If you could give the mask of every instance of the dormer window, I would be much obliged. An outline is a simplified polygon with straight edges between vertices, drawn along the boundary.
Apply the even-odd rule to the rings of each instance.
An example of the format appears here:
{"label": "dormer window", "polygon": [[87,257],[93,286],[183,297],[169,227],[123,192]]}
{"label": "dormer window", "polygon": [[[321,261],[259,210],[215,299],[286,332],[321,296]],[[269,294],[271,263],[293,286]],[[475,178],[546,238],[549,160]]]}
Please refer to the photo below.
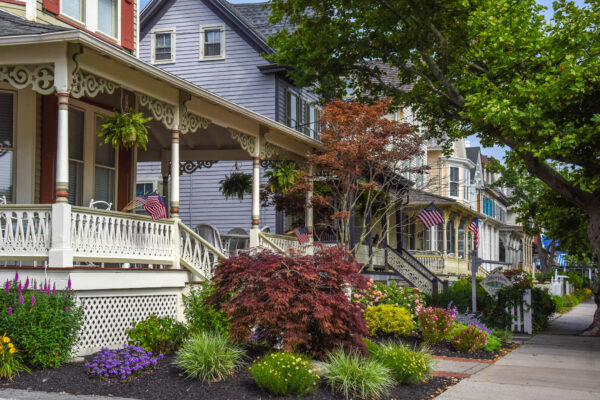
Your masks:
{"label": "dormer window", "polygon": [[153,32],[152,35],[153,35],[152,54],[152,63],[158,63],[175,62],[175,45],[174,47],[175,40],[174,36],[175,30],[171,29],[167,30],[162,29]]}
{"label": "dormer window", "polygon": [[62,0],[62,8],[61,13],[73,19],[81,22],[85,22],[85,11],[84,0]]}
{"label": "dormer window", "polygon": [[225,58],[225,32],[224,25],[218,25],[214,26],[200,26],[200,60],[221,59]]}
{"label": "dormer window", "polygon": [[108,35],[116,38],[118,35],[117,21],[118,9],[116,0],[98,0],[98,31]]}

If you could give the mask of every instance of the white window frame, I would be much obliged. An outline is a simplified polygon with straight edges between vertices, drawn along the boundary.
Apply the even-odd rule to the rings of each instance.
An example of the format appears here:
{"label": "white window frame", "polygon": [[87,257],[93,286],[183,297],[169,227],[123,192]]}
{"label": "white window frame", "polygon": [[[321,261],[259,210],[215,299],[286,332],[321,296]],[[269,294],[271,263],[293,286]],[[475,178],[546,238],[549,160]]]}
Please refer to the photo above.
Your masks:
{"label": "white window frame", "polygon": [[[449,166],[448,175],[448,180],[449,184],[448,187],[448,191],[449,197],[458,198],[460,197],[461,188],[460,187],[460,167],[456,166]],[[456,168],[458,171],[458,180],[454,181],[452,179],[452,168]],[[455,195],[452,194],[452,184],[456,182],[457,188],[457,194]]]}
{"label": "white window frame", "polygon": [[[161,64],[172,63],[176,62],[176,30],[175,26],[170,28],[164,28],[156,29],[151,31],[151,62],[154,64]],[[171,58],[163,60],[156,60],[155,54],[156,46],[156,34],[163,34],[166,33],[171,33]]]}
{"label": "white window frame", "polygon": [[16,133],[17,125],[17,118],[18,104],[17,100],[18,92],[13,90],[4,89],[0,86],[0,92],[5,93],[11,94],[13,98],[13,108],[12,141],[12,147],[0,147],[1,151],[2,150],[12,151],[12,168],[11,172],[12,178],[12,198],[6,198],[7,202],[14,203],[16,198],[17,180],[16,182],[17,174],[17,164],[16,160],[17,152]]}
{"label": "white window frame", "polygon": [[98,0],[82,0],[84,7],[84,21],[81,21],[73,17],[63,13],[63,0],[60,0],[60,16],[84,28],[89,31],[99,35],[109,40],[117,43],[121,43],[121,1],[116,0],[117,11],[116,20],[116,31],[117,37],[113,36],[109,33],[98,30]]}
{"label": "white window frame", "polygon": [[[199,37],[200,45],[199,60],[203,61],[210,60],[221,60],[226,58],[226,32],[224,24],[217,24],[213,25],[200,25],[199,30]],[[220,47],[221,51],[219,56],[204,56],[204,50],[205,40],[204,33],[211,30],[220,30]]]}

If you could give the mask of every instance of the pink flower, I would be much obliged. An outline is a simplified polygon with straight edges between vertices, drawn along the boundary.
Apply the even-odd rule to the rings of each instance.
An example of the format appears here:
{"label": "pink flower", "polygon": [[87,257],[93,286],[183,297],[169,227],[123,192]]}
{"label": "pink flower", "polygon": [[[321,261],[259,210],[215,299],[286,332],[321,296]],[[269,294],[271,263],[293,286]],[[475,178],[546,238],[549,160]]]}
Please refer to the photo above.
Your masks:
{"label": "pink flower", "polygon": [[68,281],[67,290],[71,290],[71,280],[69,277]]}
{"label": "pink flower", "polygon": [[5,284],[5,290],[8,295],[10,291],[10,285],[8,279]]}
{"label": "pink flower", "polygon": [[22,292],[22,285],[20,281],[18,284],[18,294],[20,295]]}
{"label": "pink flower", "polygon": [[24,297],[21,295],[19,299],[22,306],[24,303]]}
{"label": "pink flower", "polygon": [[27,278],[25,284],[24,289],[27,289],[29,286],[29,282],[30,284],[29,278]]}
{"label": "pink flower", "polygon": [[356,298],[357,300],[360,296],[356,293],[354,295],[355,300]]}
{"label": "pink flower", "polygon": [[8,307],[8,312],[9,316],[12,315],[13,311],[12,307]]}
{"label": "pink flower", "polygon": [[65,307],[65,312],[69,312],[69,307]]}
{"label": "pink flower", "polygon": [[31,305],[34,306],[36,302],[36,300],[35,295],[32,295],[31,301]]}
{"label": "pink flower", "polygon": [[14,280],[16,283],[19,279],[19,275],[17,270],[15,273],[15,276]]}

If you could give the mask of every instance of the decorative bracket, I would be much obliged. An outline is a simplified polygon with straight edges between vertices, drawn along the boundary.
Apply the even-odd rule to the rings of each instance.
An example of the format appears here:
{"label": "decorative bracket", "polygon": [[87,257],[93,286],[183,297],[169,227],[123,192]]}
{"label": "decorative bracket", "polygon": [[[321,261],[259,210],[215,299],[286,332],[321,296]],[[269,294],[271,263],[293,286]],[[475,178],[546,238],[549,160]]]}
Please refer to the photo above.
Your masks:
{"label": "decorative bracket", "polygon": [[81,70],[77,70],[73,77],[71,96],[74,98],[80,98],[84,96],[95,97],[101,93],[113,94],[118,85],[105,79]]}
{"label": "decorative bracket", "polygon": [[186,108],[180,127],[180,131],[183,135],[189,132],[196,132],[200,128],[206,130],[210,124],[210,120],[200,116],[190,113]]}
{"label": "decorative bracket", "polygon": [[279,148],[272,144],[265,141],[262,141],[260,151],[260,155],[259,155],[261,159],[270,159],[277,156],[279,153]]}
{"label": "decorative bracket", "polygon": [[175,113],[175,107],[173,106],[140,93],[135,93],[141,105],[149,109],[156,120],[161,122],[169,129],[173,129],[174,125]]}
{"label": "decorative bracket", "polygon": [[232,138],[238,142],[243,150],[247,151],[251,155],[249,156],[254,156],[256,152],[256,137],[246,134],[240,131],[236,130],[232,128],[228,128]]}
{"label": "decorative bracket", "polygon": [[7,81],[14,87],[18,89],[23,89],[30,85],[34,91],[43,95],[51,94],[55,90],[54,85],[54,66],[51,64],[45,64],[41,65],[34,65],[30,66],[26,65],[0,66],[0,81]]}
{"label": "decorative bracket", "polygon": [[197,170],[203,168],[207,169],[212,167],[218,161],[187,161],[180,164],[180,176],[184,173],[191,174]]}

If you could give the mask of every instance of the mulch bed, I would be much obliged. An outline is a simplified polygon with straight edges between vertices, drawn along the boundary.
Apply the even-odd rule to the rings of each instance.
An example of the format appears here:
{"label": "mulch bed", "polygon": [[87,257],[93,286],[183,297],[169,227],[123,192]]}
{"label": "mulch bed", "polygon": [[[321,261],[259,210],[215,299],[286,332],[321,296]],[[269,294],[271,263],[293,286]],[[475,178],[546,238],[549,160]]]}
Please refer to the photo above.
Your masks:
{"label": "mulch bed", "polygon": [[[23,374],[10,383],[1,380],[0,388],[8,388],[52,392],[64,392],[73,394],[114,396],[141,399],[203,399],[218,400],[259,399],[280,399],[285,400],[298,399],[294,396],[278,397],[268,395],[257,387],[245,367],[224,381],[208,384],[186,378],[180,370],[173,365],[173,354],[162,359],[156,368],[125,383],[103,381],[88,377],[83,362],[71,363],[57,369],[33,370],[31,374]],[[414,385],[396,386],[387,399],[409,399],[413,400],[430,399],[438,395],[459,381],[459,378],[433,377],[426,382]],[[316,392],[302,399],[319,400],[343,399],[342,395],[332,394],[331,390],[322,384]]]}
{"label": "mulch bed", "polygon": [[[496,360],[506,355],[518,347],[518,344],[510,343],[502,343],[501,349],[493,352],[489,352],[482,350],[470,353],[465,353],[457,352],[449,341],[445,341],[433,346],[428,346],[428,349],[432,355],[437,356],[478,360]],[[411,347],[420,348],[424,343],[422,337],[417,334],[410,335],[412,336],[397,338],[387,338],[383,340],[392,340],[401,342],[410,346]]]}

